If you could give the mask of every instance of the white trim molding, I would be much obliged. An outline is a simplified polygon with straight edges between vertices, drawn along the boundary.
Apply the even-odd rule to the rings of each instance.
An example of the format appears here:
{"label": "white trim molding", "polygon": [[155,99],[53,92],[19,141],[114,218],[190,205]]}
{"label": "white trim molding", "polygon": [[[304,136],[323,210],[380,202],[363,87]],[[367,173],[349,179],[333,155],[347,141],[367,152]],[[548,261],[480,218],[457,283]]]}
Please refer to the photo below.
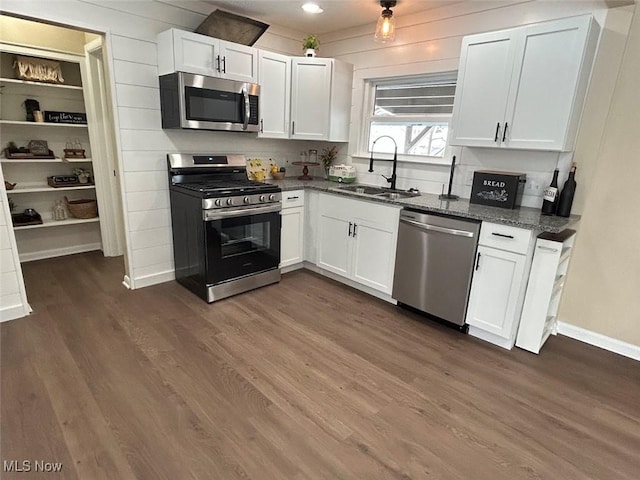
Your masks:
{"label": "white trim molding", "polygon": [[31,307],[27,304],[19,305],[4,307],[0,309],[0,323],[8,321],[25,317],[29,315],[32,311]]}
{"label": "white trim molding", "polygon": [[640,346],[632,344],[595,332],[564,322],[558,322],[558,333],[560,334],[583,342],[621,355],[636,360],[640,361]]}

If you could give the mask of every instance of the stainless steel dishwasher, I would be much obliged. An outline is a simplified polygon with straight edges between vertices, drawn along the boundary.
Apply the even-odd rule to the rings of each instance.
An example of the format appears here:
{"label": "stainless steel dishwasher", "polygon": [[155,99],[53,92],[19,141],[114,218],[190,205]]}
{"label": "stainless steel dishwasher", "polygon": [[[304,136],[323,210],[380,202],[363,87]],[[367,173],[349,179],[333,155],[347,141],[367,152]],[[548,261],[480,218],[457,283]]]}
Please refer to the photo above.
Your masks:
{"label": "stainless steel dishwasher", "polygon": [[392,295],[399,303],[430,314],[464,328],[466,309],[474,265],[480,226],[480,222],[476,221],[423,213],[406,209],[401,212],[398,237],[394,280]]}

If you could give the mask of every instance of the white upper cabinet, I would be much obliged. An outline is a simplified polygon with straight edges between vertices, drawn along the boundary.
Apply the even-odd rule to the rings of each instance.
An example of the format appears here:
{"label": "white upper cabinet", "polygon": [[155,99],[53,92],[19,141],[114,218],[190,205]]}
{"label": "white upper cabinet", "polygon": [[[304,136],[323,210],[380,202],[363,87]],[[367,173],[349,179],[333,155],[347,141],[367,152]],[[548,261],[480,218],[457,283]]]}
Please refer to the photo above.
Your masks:
{"label": "white upper cabinet", "polygon": [[463,41],[458,84],[455,98],[452,123],[454,131],[450,143],[454,145],[462,145],[496,147],[507,105],[507,94],[511,79],[514,51],[513,31],[505,31],[465,37]]}
{"label": "white upper cabinet", "polygon": [[292,61],[291,112],[291,131],[290,138],[308,140],[322,140],[342,142],[348,141],[349,134],[353,72],[353,65],[333,59],[296,57]]}
{"label": "white upper cabinet", "polygon": [[258,50],[248,46],[220,40],[220,46],[219,50],[220,54],[220,67],[222,76],[230,79],[252,83],[257,83],[258,77]]}
{"label": "white upper cabinet", "polygon": [[465,37],[462,45],[458,85],[453,113],[451,145],[558,151],[571,151],[573,147],[597,43],[599,28],[590,15],[586,15],[536,24],[510,30]]}
{"label": "white upper cabinet", "polygon": [[214,38],[208,36],[175,29],[170,29],[159,34],[157,38],[159,76],[179,71],[254,83],[257,82],[258,51],[254,48]]}
{"label": "white upper cabinet", "polygon": [[259,51],[259,82],[261,89],[259,110],[260,114],[260,124],[259,137],[268,138],[289,138],[291,82],[291,58],[283,55],[264,51]]}

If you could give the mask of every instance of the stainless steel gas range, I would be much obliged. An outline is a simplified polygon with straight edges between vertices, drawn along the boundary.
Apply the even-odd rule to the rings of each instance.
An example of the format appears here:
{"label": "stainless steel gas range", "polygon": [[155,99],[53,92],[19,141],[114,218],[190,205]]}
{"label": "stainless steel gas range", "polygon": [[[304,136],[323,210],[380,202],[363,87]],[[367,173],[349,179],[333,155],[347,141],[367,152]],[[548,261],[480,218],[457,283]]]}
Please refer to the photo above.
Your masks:
{"label": "stainless steel gas range", "polygon": [[278,186],[247,180],[246,161],[244,155],[168,154],[171,212],[176,280],[209,303],[220,299],[279,281],[280,277],[280,230],[281,190]]}

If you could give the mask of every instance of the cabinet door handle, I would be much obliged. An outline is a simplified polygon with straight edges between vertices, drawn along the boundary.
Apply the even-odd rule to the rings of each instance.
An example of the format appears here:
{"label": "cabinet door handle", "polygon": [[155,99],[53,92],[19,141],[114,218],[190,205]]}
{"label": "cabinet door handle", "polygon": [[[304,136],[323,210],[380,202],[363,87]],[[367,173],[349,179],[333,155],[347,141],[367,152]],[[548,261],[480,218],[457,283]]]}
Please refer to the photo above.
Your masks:
{"label": "cabinet door handle", "polygon": [[264,133],[263,124],[263,119],[261,119],[260,122],[260,133]]}
{"label": "cabinet door handle", "polygon": [[502,140],[502,142],[505,142],[507,134],[508,124],[508,122],[505,122],[503,133]]}
{"label": "cabinet door handle", "polygon": [[288,202],[290,200],[294,200],[299,198],[299,196],[290,196],[292,197],[287,197]]}
{"label": "cabinet door handle", "polygon": [[295,135],[295,121],[292,121],[292,135]]}
{"label": "cabinet door handle", "polygon": [[219,54],[216,58],[216,69],[219,73],[221,71],[220,66],[220,56]]}
{"label": "cabinet door handle", "polygon": [[477,258],[475,267],[475,271],[477,271],[479,269],[479,265],[481,254],[479,251],[477,254]]}
{"label": "cabinet door handle", "polygon": [[497,142],[499,137],[500,125],[500,124],[498,121],[496,128],[494,139],[494,142]]}
{"label": "cabinet door handle", "polygon": [[353,226],[353,235],[351,235],[355,238],[357,234],[357,224],[354,223]]}
{"label": "cabinet door handle", "polygon": [[542,250],[549,251],[555,253],[559,252],[558,251],[558,249],[553,248],[539,245],[537,248]]}
{"label": "cabinet door handle", "polygon": [[514,236],[500,233],[492,232],[491,235],[500,237],[505,238],[514,239]]}
{"label": "cabinet door handle", "polygon": [[226,57],[225,55],[222,59],[222,73],[226,73]]}
{"label": "cabinet door handle", "polygon": [[352,224],[353,226],[352,222],[349,222],[349,227],[348,236],[352,236]]}

